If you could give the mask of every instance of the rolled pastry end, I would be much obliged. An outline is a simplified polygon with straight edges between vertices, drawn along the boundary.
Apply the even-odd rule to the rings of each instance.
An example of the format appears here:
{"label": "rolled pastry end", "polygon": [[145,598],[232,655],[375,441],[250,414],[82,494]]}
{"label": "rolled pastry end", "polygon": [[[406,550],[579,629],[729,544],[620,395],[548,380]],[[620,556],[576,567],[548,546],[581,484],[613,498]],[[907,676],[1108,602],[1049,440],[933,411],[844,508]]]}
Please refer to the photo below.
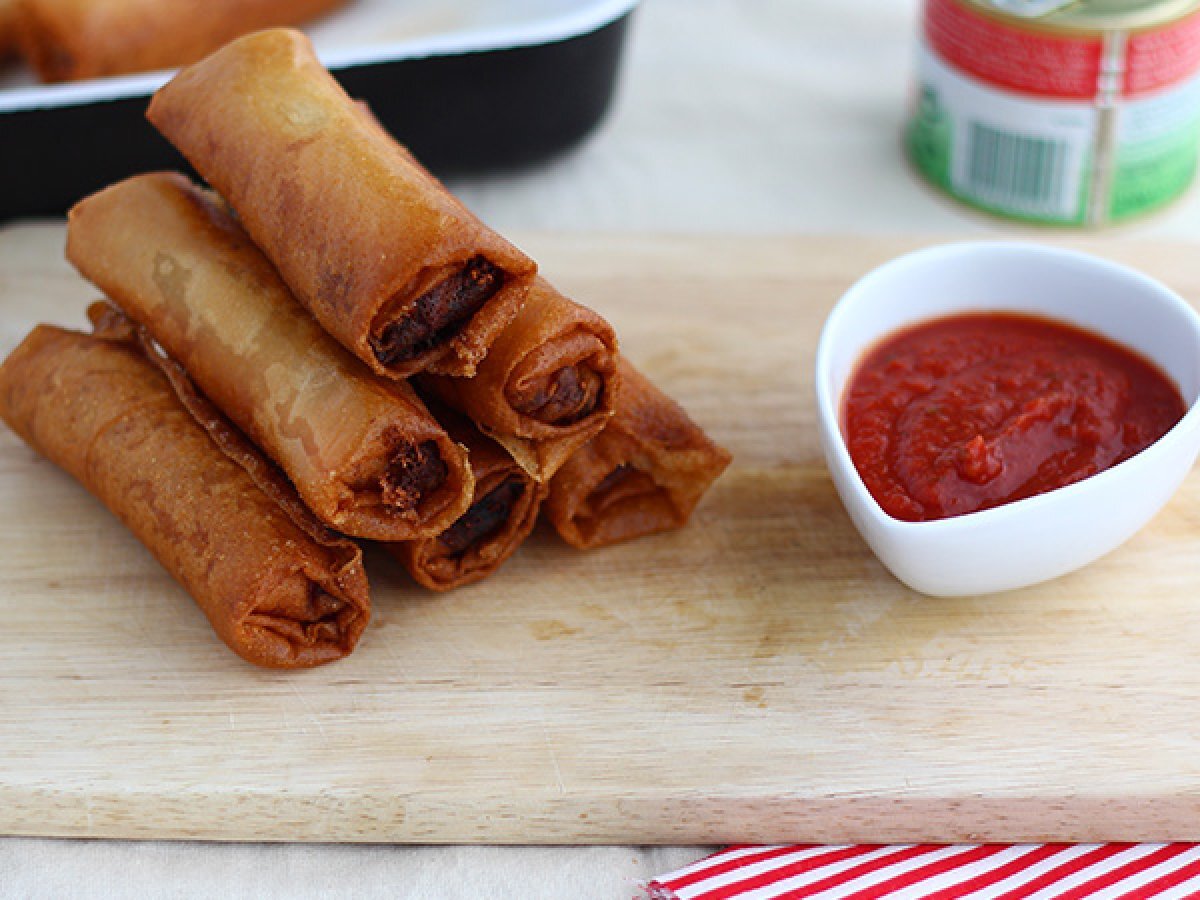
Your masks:
{"label": "rolled pastry end", "polygon": [[496,444],[485,437],[470,423],[440,408],[438,414],[446,423],[450,434],[468,448],[475,481],[471,504],[456,520],[437,535],[402,544],[388,544],[388,548],[403,564],[417,582],[432,590],[443,591],[479,581],[493,572],[511,557],[532,531],[545,494],[545,488],[523,470]]}
{"label": "rolled pastry end", "polygon": [[390,547],[418,583],[431,590],[445,591],[477,582],[491,574],[512,556],[532,530],[541,504],[544,489],[522,472],[486,481],[475,503],[448,529],[436,537]]}
{"label": "rolled pastry end", "polygon": [[559,337],[531,353],[513,369],[505,389],[506,396],[513,409],[539,425],[563,427],[576,425],[596,413],[611,414],[614,391],[611,386],[615,371],[615,348],[596,332],[580,329],[573,333]]}
{"label": "rolled pastry end", "polygon": [[571,300],[540,278],[536,278],[520,312],[492,345],[473,379],[424,377],[418,385],[473,419],[485,433],[503,446],[524,470],[540,482],[548,482],[561,465],[601,430],[614,414],[621,393],[617,338],[611,325],[595,312]]}
{"label": "rolled pastry end", "polygon": [[505,478],[493,487],[487,489],[459,520],[436,539],[447,557],[460,559],[471,551],[478,552],[510,519],[515,509],[523,499],[527,501],[530,486],[526,479],[513,475]]}
{"label": "rolled pastry end", "polygon": [[225,638],[230,647],[247,661],[263,666],[278,668],[319,665],[342,658],[353,650],[369,619],[369,612],[363,602],[368,590],[364,570],[359,566],[352,570],[343,570],[335,579],[319,573],[295,569],[273,578],[266,574],[243,618]]}
{"label": "rolled pastry end", "polygon": [[399,309],[400,304],[394,301],[372,323],[370,342],[376,360],[385,368],[405,367],[428,356],[461,334],[469,321],[501,290],[507,279],[505,271],[481,255],[477,255],[419,295],[416,300]]}
{"label": "rolled pastry end", "polygon": [[682,408],[653,385],[624,359],[617,365],[622,381],[616,412],[603,431],[565,462],[551,481],[545,507],[547,517],[566,543],[581,549],[590,549],[684,526],[701,498],[732,460],[729,453],[711,441]]}
{"label": "rolled pastry end", "polygon": [[397,429],[387,429],[382,436],[383,453],[365,453],[358,472],[349,474],[341,505],[332,524],[347,533],[388,541],[417,539],[439,533],[453,523],[470,505],[475,482],[464,449],[443,433],[423,438],[401,434]]}
{"label": "rolled pastry end", "polygon": [[[548,501],[548,516],[563,540],[577,549],[593,549],[683,527],[709,482],[705,481],[698,489],[673,485],[662,480],[662,474],[652,465],[624,462],[604,471],[594,485],[571,492],[573,498],[564,502],[564,495],[551,486],[552,501]],[[555,479],[563,477],[564,468]]]}
{"label": "rolled pastry end", "polygon": [[554,338],[532,350],[512,368],[504,388],[505,401],[519,418],[517,428],[492,432],[493,437],[507,449],[520,465],[540,480],[546,481],[584,444],[601,431],[612,416],[619,391],[615,344],[602,331],[580,328]]}
{"label": "rolled pastry end", "polygon": [[599,480],[592,486],[581,491],[575,512],[559,531],[567,542],[579,548],[592,548],[681,527],[691,511],[677,503],[668,489],[656,482],[649,468],[642,468],[633,462],[621,462],[607,472],[598,472]]}

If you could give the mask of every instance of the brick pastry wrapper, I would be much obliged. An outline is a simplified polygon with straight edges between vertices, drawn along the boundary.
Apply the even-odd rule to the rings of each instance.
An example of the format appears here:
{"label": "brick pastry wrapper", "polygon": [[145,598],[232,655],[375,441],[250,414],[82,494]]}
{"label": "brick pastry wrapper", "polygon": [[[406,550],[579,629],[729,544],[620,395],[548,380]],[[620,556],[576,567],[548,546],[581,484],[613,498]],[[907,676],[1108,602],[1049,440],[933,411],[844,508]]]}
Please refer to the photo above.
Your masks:
{"label": "brick pastry wrapper", "polygon": [[42,80],[55,82],[172,68],[193,63],[239,36],[274,26],[301,24],[345,4],[346,0],[0,0],[0,18],[5,4],[13,8],[24,53]]}
{"label": "brick pastry wrapper", "polygon": [[616,412],[603,431],[567,461],[552,480],[544,508],[545,515],[563,539],[575,548],[590,549],[684,526],[703,495],[732,459],[728,452],[711,441],[676,402],[662,392],[623,358],[619,363],[621,386]]}
{"label": "brick pastry wrapper", "polygon": [[548,481],[573,453],[601,431],[613,414],[620,393],[617,338],[610,324],[591,309],[572,301],[539,276],[535,282],[522,309],[495,341],[472,379],[423,375],[420,387],[466,415],[507,450],[524,469],[540,481]]}
{"label": "brick pastry wrapper", "polygon": [[368,588],[358,547],[327,530],[308,514],[284,478],[190,386],[177,368],[148,352],[148,343],[134,339],[132,330],[99,309],[100,335],[88,335],[48,326],[37,326],[0,367],[0,415],[28,444],[68,472],[112,511],[191,595],[221,639],[237,654],[253,664],[274,668],[310,667],[342,658],[352,651],[369,618]]}
{"label": "brick pastry wrapper", "polygon": [[82,201],[69,214],[68,258],[186,370],[199,389],[284,470],[319,520],[349,535],[387,541],[408,540],[441,532],[460,517],[472,500],[473,482],[464,449],[453,441],[406,382],[378,378],[333,340],[298,303],[220,199],[179,175],[160,173],[131,178]]}
{"label": "brick pastry wrapper", "polygon": [[379,374],[402,378],[423,371],[468,376],[523,303],[536,269],[535,263],[477,219],[384,130],[368,112],[353,102],[318,61],[307,38],[290,29],[273,29],[239,39],[198,64],[182,71],[153,97],[147,117],[233,207],[245,227],[299,299],[331,335]]}
{"label": "brick pastry wrapper", "polygon": [[521,468],[503,448],[485,436],[469,420],[434,405],[433,411],[454,439],[467,447],[475,485],[472,504],[458,520],[441,534],[411,542],[385,545],[418,583],[431,590],[444,591],[480,581],[493,573],[512,556],[529,535],[534,527],[546,488]]}

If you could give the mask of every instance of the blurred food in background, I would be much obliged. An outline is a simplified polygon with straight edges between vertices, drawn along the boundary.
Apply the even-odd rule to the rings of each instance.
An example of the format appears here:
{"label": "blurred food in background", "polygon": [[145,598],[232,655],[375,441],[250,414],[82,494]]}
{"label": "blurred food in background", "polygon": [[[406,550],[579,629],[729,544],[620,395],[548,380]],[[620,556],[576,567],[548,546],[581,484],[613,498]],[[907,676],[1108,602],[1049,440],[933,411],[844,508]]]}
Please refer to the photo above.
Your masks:
{"label": "blurred food in background", "polygon": [[[637,0],[343,0],[344,6],[306,27],[322,60],[352,97],[365,102],[382,124],[440,176],[498,171],[535,165],[575,145],[599,123],[611,104],[626,34]],[[144,121],[145,100],[170,77],[165,71],[88,79],[66,84],[35,84],[25,65],[0,65],[0,219],[61,214],[79,197],[138,172],[182,166],[182,159]],[[237,4],[270,5],[266,0],[201,0],[197,4],[228,11]],[[0,4],[53,3],[81,9],[89,0],[0,0]],[[294,0],[288,13],[333,6],[332,0]],[[96,4],[148,4],[151,0],[90,0]],[[157,0],[173,9],[184,0]]]}
{"label": "blurred food in background", "polygon": [[43,81],[54,82],[171,68],[192,63],[239,36],[270,26],[302,24],[345,4],[347,0],[139,0],[0,0],[0,46],[15,41],[22,55]]}
{"label": "blurred food in background", "polygon": [[0,62],[5,61],[16,49],[15,10],[15,0],[0,0]]}
{"label": "blurred food in background", "polygon": [[1200,0],[925,0],[914,103],[907,133],[907,150],[914,166],[928,181],[968,204],[1008,217],[1040,223],[1080,226],[1104,225],[1151,211],[1180,196],[1195,176],[1200,136]]}

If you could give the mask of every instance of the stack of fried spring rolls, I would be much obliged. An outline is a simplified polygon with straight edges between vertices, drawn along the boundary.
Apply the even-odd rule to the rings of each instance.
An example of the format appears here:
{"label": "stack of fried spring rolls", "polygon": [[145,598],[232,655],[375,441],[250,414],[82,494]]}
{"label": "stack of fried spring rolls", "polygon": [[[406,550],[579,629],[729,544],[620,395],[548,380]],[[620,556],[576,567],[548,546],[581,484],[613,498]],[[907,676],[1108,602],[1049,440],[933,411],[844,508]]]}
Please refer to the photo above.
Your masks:
{"label": "stack of fried spring rolls", "polygon": [[[326,91],[304,117],[362,124],[362,146],[343,160],[353,173],[376,153],[383,168],[410,178],[408,203],[399,203],[391,226],[403,230],[404,214],[418,218],[413,233],[445,227],[448,208],[469,219],[467,247],[462,233],[428,236],[425,244],[402,241],[398,260],[388,261],[387,243],[376,256],[345,257],[346,270],[334,271],[326,235],[318,282],[339,285],[336,303],[318,290],[308,308],[362,360],[388,377],[424,370],[424,389],[471,415],[512,454],[484,437],[467,418],[451,421],[453,439],[470,448],[470,471],[445,471],[454,451],[430,432],[419,403],[402,381],[384,388],[343,360],[321,329],[298,312],[272,268],[219,199],[171,175],[143,176],[87,200],[72,215],[70,254],[78,266],[112,296],[292,476],[305,499],[327,524],[377,538],[378,521],[361,524],[363,508],[403,512],[452,482],[445,496],[459,499],[434,508],[464,513],[447,526],[444,517],[407,522],[406,542],[390,546],[420,582],[439,590],[478,579],[497,567],[528,534],[546,492],[574,499],[557,503],[556,527],[576,546],[595,546],[683,524],[696,500],[728,460],[675,405],[626,367],[635,389],[626,404],[617,370],[615,337],[606,322],[539,280],[530,285],[534,266],[481,226],[398,145],[391,144],[377,124],[336,90]],[[202,86],[197,97],[167,89],[155,104],[218,105],[230,100],[200,70],[256,66],[244,58],[220,65],[225,55],[278,58],[281,43],[303,75],[287,85],[282,106],[304,109],[311,80],[324,73],[295,33],[276,32],[245,39],[180,77]],[[306,145],[331,143],[321,128],[300,140],[285,127],[249,135],[254,157],[274,160],[271,168],[285,184]],[[289,247],[288,217],[260,210],[270,191],[238,191],[236,178],[226,181],[241,223],[260,222],[262,246]],[[392,297],[360,289],[359,270],[373,264],[419,274]],[[347,180],[316,165],[301,166],[311,186],[302,208],[328,201]],[[211,180],[220,183],[223,140],[211,134],[188,154]],[[403,407],[405,424],[418,421],[417,440],[397,425],[372,433],[380,392]],[[349,438],[307,393],[313,389],[346,399]],[[358,210],[335,202],[327,220],[331,235],[355,234]],[[238,132],[253,128],[253,96],[226,105]],[[572,525],[571,502],[618,526]],[[305,252],[291,248],[302,277],[291,289],[303,298]],[[271,261],[297,278],[277,250]],[[195,118],[177,109],[174,121],[188,123]],[[669,499],[670,514],[662,513],[659,490]],[[652,487],[626,476],[644,472]],[[619,481],[621,502],[610,502]]]}
{"label": "stack of fried spring rolls", "polygon": [[42,81],[57,82],[177,67],[195,62],[232,39],[266,27],[304,23],[345,4],[344,0],[135,0],[0,0],[0,46],[4,41],[6,13],[11,21],[13,36]]}
{"label": "stack of fried spring rolls", "polygon": [[[512,327],[532,283],[534,264],[476,220],[359,106],[351,101],[316,60],[306,39],[293,32],[275,31],[239,41],[207,61],[184,72],[156,97],[149,115],[223,193],[297,296],[334,336],[380,374],[394,378],[424,370],[469,373],[498,336],[524,332]],[[556,365],[542,352],[544,377],[554,383],[586,384],[586,409],[547,408],[538,440],[550,448],[554,466],[600,429],[611,414],[613,390],[599,390],[614,374],[615,336],[601,318],[555,293],[561,313],[555,338],[564,338],[564,361]],[[497,528],[489,535],[476,514],[471,546],[455,554],[459,580],[435,577],[419,562],[430,554],[398,553],[420,582],[445,587],[479,578],[514,551],[530,528]],[[487,502],[491,518],[504,511],[513,522],[534,520],[536,508],[519,503],[496,505],[507,492],[488,492],[482,486],[471,507]],[[478,425],[507,447],[510,436],[477,417]],[[208,137],[204,120],[217,110],[219,136]],[[553,472],[530,461],[536,481],[543,484]],[[263,107],[290,110],[280,118],[262,117]],[[297,235],[297,222],[312,222],[311,236]],[[273,184],[289,195],[274,209]],[[516,360],[530,349],[528,340],[509,354]],[[555,378],[566,368],[581,372],[577,379]],[[598,331],[598,338],[580,341],[583,327]],[[315,255],[304,245],[320,240],[322,253]],[[361,192],[357,197],[342,197],[346,184]],[[478,449],[471,466],[490,455]],[[597,366],[596,376],[582,371],[588,363]],[[466,379],[483,388],[488,379]],[[546,398],[526,402],[547,406]],[[479,436],[477,446],[492,447]]]}
{"label": "stack of fried spring rolls", "polygon": [[[351,351],[382,375],[420,374],[419,387],[464,414],[509,452],[523,469],[556,496],[554,524],[576,546],[596,546],[684,524],[699,497],[728,464],[728,454],[708,440],[679,407],[628,366],[635,383],[623,401],[615,335],[605,321],[533,275],[534,265],[481,225],[361,108],[349,100],[316,59],[307,40],[296,32],[276,30],[244,38],[181,74],[155,96],[147,116],[224,195],[302,303]],[[403,239],[393,234],[401,213],[417,221]],[[572,522],[586,506],[587,515],[611,524],[575,526]],[[615,480],[620,480],[622,503],[611,502]],[[592,439],[605,452],[580,453]],[[559,478],[555,474],[578,454],[580,458]],[[611,471],[594,472],[615,459]]]}
{"label": "stack of fried spring rolls", "polygon": [[200,64],[187,69],[154,97],[148,116],[220,192],[299,301],[340,343],[382,377],[400,378],[421,373],[421,389],[459,411],[510,454],[535,483],[545,484],[573,452],[597,434],[613,413],[617,391],[615,334],[604,320],[535,278],[535,264],[479,222],[337,85],[317,61],[307,40],[296,32],[276,30],[241,39]]}
{"label": "stack of fried spring rolls", "polygon": [[442,590],[476,580],[498,567],[531,531],[543,492],[506,454],[466,421],[454,421],[453,436],[447,435],[405,381],[379,380],[328,336],[296,302],[220,200],[177,174],[151,174],[124,181],[78,204],[70,216],[68,254],[73,263],[192,375],[197,384],[287,472],[314,513],[325,523],[354,536],[388,542],[419,582]]}
{"label": "stack of fried spring rolls", "polygon": [[307,513],[286,482],[203,399],[190,390],[185,379],[128,328],[102,313],[95,336],[38,326],[0,367],[0,416],[31,445],[74,476],[120,518],[194,598],[220,637],[242,658],[262,666],[288,668],[312,666],[341,658],[353,649],[369,618],[367,584],[358,547],[328,532]]}

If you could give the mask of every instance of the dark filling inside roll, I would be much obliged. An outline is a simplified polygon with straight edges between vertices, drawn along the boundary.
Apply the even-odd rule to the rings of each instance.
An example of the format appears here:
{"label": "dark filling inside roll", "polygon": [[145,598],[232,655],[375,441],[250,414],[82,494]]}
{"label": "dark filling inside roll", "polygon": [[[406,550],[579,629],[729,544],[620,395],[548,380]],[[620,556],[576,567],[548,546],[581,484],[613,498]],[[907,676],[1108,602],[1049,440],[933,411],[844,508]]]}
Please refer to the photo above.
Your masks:
{"label": "dark filling inside roll", "polygon": [[513,405],[518,412],[547,425],[570,425],[585,418],[595,410],[600,400],[604,382],[600,374],[590,368],[579,366],[566,366],[540,381],[527,397],[516,400]]}
{"label": "dark filling inside roll", "polygon": [[436,441],[428,440],[416,445],[406,444],[399,449],[393,457],[382,479],[382,497],[384,504],[395,509],[405,511],[417,508],[423,499],[441,487],[448,474],[448,469],[440,454]]}
{"label": "dark filling inside roll", "polygon": [[508,519],[513,507],[525,492],[525,482],[520,476],[510,476],[473,504],[457,522],[440,535],[438,539],[454,557],[460,556],[474,545],[497,532]]}
{"label": "dark filling inside roll", "polygon": [[459,272],[436,285],[420,297],[404,317],[385,326],[379,335],[371,337],[372,350],[381,364],[387,366],[412,360],[454,337],[466,323],[504,284],[504,272],[482,256],[474,256]]}

